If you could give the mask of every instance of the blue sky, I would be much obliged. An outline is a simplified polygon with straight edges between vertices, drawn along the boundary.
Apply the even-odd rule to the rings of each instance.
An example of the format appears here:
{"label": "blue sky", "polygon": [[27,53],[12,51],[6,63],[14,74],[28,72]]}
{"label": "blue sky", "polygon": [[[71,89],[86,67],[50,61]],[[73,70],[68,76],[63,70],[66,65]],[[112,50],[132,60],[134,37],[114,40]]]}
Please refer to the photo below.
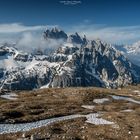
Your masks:
{"label": "blue sky", "polygon": [[32,31],[44,30],[48,24],[49,28],[56,25],[70,33],[77,31],[82,34],[87,34],[91,38],[100,38],[107,41],[114,43],[131,43],[140,40],[140,17],[139,19],[140,11],[140,0],[75,0],[80,2],[76,4],[70,3],[69,4],[63,3],[69,1],[67,0],[0,0],[0,40],[13,36],[16,38],[19,33],[27,31],[31,32]]}

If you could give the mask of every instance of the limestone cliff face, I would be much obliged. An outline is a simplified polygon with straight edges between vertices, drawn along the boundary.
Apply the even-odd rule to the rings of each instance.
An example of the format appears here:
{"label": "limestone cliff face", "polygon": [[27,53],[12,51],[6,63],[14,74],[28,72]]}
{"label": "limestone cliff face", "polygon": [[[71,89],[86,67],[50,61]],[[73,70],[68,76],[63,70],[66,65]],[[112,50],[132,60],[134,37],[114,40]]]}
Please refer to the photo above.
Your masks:
{"label": "limestone cliff face", "polygon": [[[37,56],[29,54],[23,54],[18,52],[15,48],[4,46],[0,47],[0,61],[1,65],[0,70],[0,86],[1,90],[23,90],[30,89],[39,88],[43,86],[48,87],[63,87],[92,86],[112,88],[116,88],[122,86],[135,83],[135,84],[140,82],[140,68],[129,61],[125,56],[121,54],[122,53],[111,46],[113,45],[100,41],[102,40],[92,40],[90,41],[86,39],[86,37],[83,38],[78,35],[74,36],[72,41],[68,40],[69,38],[65,33],[58,35],[62,31],[56,30],[48,31],[50,35],[45,36],[53,39],[60,38],[62,37],[66,39],[62,45],[53,53],[44,57],[45,56]],[[5,65],[7,62],[8,66]]]}
{"label": "limestone cliff face", "polygon": [[[60,79],[55,81],[62,81],[61,85],[62,87],[71,86],[90,86],[109,87],[114,88],[119,86],[123,86],[134,83],[135,82],[139,82],[139,76],[138,69],[136,69],[134,65],[124,57],[121,53],[110,46],[110,45],[97,40],[98,41],[93,41],[88,44],[84,47],[80,48],[77,50],[75,46],[75,52],[67,54],[67,56],[64,51],[64,53],[67,57],[67,58],[71,57],[71,59],[67,59],[67,60],[63,62],[63,59],[59,59],[63,64],[60,69],[60,74],[59,71],[54,79]],[[69,51],[69,49],[74,50],[74,48],[68,48]],[[60,54],[63,54],[62,50]],[[64,70],[67,69],[69,70]]]}

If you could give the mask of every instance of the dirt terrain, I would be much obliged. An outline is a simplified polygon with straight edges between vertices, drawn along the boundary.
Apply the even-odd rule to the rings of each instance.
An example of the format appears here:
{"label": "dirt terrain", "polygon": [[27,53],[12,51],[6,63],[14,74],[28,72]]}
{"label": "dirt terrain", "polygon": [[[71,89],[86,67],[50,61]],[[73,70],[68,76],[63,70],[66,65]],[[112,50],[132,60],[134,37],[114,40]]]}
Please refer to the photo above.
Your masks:
{"label": "dirt terrain", "polygon": [[8,134],[0,134],[0,140],[15,140],[21,138],[24,133],[27,140],[31,135],[35,135],[36,139],[58,140],[121,140],[140,140],[140,85],[137,86],[131,86],[124,88],[120,89],[116,89],[90,88],[58,88],[44,89],[31,91],[13,92],[18,95],[15,100],[9,100],[4,98],[0,98],[0,124],[6,123],[10,124],[33,122],[40,120],[46,119],[75,114],[85,115],[91,113],[100,113],[99,117],[108,121],[113,122],[113,124],[95,124],[90,122],[86,122],[87,118],[83,117],[67,120],[56,122],[40,128],[33,129],[27,132],[20,132]]}

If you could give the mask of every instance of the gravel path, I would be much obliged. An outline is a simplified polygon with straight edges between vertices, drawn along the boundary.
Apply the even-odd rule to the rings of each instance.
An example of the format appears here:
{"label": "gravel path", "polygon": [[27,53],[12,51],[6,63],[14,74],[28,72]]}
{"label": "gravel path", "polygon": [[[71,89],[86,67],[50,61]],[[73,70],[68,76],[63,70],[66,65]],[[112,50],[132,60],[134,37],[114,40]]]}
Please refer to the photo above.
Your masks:
{"label": "gravel path", "polygon": [[43,120],[29,123],[15,124],[0,124],[0,134],[10,133],[21,132],[28,131],[32,129],[38,128],[44,126],[46,126],[50,124],[55,122],[67,120],[81,117],[86,117],[87,120],[86,121],[87,123],[96,124],[94,125],[110,124],[114,124],[114,123],[101,118],[100,119],[100,114],[96,113],[90,113],[92,114],[84,115],[72,115],[61,117],[54,118],[50,119]]}
{"label": "gravel path", "polygon": [[49,119],[39,121],[35,122],[28,123],[16,124],[0,124],[0,134],[9,133],[13,133],[21,131],[20,132],[28,131],[32,129],[37,128],[44,126],[46,126],[54,122],[56,122],[66,120],[72,119],[80,117],[83,117],[83,115],[70,115],[68,116],[60,117]]}

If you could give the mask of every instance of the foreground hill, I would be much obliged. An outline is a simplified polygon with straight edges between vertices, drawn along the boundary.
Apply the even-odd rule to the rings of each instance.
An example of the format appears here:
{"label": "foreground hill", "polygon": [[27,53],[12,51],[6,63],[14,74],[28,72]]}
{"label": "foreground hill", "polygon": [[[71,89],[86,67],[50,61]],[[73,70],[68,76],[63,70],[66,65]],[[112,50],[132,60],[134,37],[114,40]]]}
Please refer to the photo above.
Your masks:
{"label": "foreground hill", "polygon": [[[116,89],[92,88],[54,88],[44,89],[32,91],[16,92],[16,96],[9,92],[13,98],[8,98],[4,95],[0,97],[0,139],[5,140],[16,140],[19,138],[24,137],[28,140],[30,136],[35,136],[37,140],[43,139],[58,140],[71,140],[69,139],[80,140],[113,140],[111,139],[120,140],[120,139],[127,140],[138,140],[140,137],[139,129],[140,130],[139,118],[140,110],[139,106],[140,104],[140,86],[129,87],[121,89]],[[82,115],[73,119],[71,115]],[[69,116],[69,119],[68,119],[64,116]],[[60,120],[61,116],[64,118]],[[42,122],[41,124],[40,119]]]}

